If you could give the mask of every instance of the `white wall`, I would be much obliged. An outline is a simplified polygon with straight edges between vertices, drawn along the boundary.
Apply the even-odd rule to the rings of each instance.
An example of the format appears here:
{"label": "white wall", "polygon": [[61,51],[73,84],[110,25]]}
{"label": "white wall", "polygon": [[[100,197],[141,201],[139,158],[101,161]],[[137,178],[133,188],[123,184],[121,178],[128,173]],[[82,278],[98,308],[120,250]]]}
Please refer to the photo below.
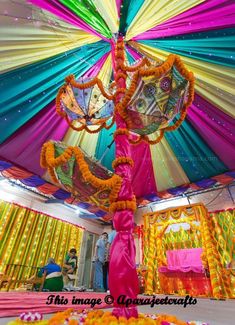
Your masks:
{"label": "white wall", "polygon": [[[221,189],[216,189],[212,191],[200,194],[189,196],[189,202],[186,197],[182,198],[183,197],[167,200],[166,200],[150,204],[148,206],[138,209],[135,215],[135,222],[138,224],[143,224],[143,215],[148,212],[164,210],[164,209],[187,205],[190,203],[203,203],[208,210],[209,211],[221,210],[231,208],[235,208],[234,200],[233,202],[227,188]],[[230,185],[230,191],[233,198],[235,201],[235,185]]]}
{"label": "white wall", "polygon": [[21,188],[15,185],[12,186],[7,180],[2,180],[0,183],[0,199],[21,205],[52,216],[57,218],[74,224],[83,227],[88,231],[100,234],[103,230],[103,226],[97,224],[97,225],[89,221],[80,218],[76,212],[70,208],[60,203],[44,203],[47,199],[35,193],[28,191],[27,189]]}

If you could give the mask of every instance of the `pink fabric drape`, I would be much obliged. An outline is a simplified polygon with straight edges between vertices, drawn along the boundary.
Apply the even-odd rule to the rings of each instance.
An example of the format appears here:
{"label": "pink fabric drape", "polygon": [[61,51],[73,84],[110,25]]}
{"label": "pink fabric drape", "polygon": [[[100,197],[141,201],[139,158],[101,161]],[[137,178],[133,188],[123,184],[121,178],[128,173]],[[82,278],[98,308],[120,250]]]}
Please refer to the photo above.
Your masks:
{"label": "pink fabric drape", "polygon": [[4,143],[0,145],[0,155],[1,157],[11,161],[15,164],[22,166],[29,171],[35,174],[42,176],[45,172],[40,166],[40,154],[42,146],[45,142],[51,139],[56,140],[62,140],[68,128],[67,122],[56,113],[54,101],[45,108],[37,114],[29,121],[18,130],[8,139]]}
{"label": "pink fabric drape", "polygon": [[198,95],[196,93],[195,97],[194,104],[189,108],[187,118],[203,139],[218,156],[221,161],[232,170],[235,169],[235,151],[234,147],[235,139],[235,121],[229,116],[224,113],[220,110],[216,109],[214,106]]}
{"label": "pink fabric drape", "polygon": [[137,145],[131,145],[131,156],[134,162],[134,166],[132,169],[132,186],[135,190],[136,197],[142,197],[146,195],[147,192],[149,194],[157,192],[156,182],[155,181],[152,161],[150,147],[146,142],[142,142]]}
{"label": "pink fabric drape", "polygon": [[28,0],[29,3],[35,4],[35,5],[52,13],[56,16],[65,21],[80,28],[81,29],[89,33],[94,34],[99,37],[105,40],[108,40],[104,36],[100,34],[92,28],[76,15],[74,14],[62,4],[55,0]]}
{"label": "pink fabric drape", "polygon": [[201,255],[203,251],[202,248],[194,248],[190,249],[186,249],[172,250],[166,252],[167,262],[167,267],[160,267],[159,270],[161,272],[177,271],[178,272],[188,272],[192,271],[196,273],[203,273],[203,268],[201,259]]}
{"label": "pink fabric drape", "polygon": [[[111,294],[114,298],[114,307],[113,314],[117,316],[132,317],[137,317],[138,315],[137,309],[134,305],[128,308],[118,304],[118,296],[125,295],[127,299],[135,299],[139,291],[135,260],[135,247],[133,235],[134,223],[134,214],[132,210],[122,210],[114,212],[113,221],[117,234],[112,244],[111,253],[110,264],[109,285]],[[123,180],[121,188],[118,196],[118,200],[133,200],[133,192],[131,182],[132,175],[131,166],[128,164],[120,164],[115,168],[115,173],[121,176]],[[115,137],[116,151],[116,157],[130,157],[131,155],[130,146],[127,135],[119,135]],[[123,128],[126,126],[125,122],[117,112],[116,115],[116,122],[117,128]],[[126,87],[124,78],[119,78],[117,82],[117,88],[122,88]],[[117,102],[120,101],[123,95],[119,93],[116,99]],[[112,50],[114,50],[114,46],[112,44]]]}
{"label": "pink fabric drape", "polygon": [[214,29],[219,29],[231,27],[235,27],[235,4],[233,0],[207,0],[201,4],[190,9],[181,14],[176,16],[165,22],[133,38],[137,40],[151,39],[170,36],[179,35],[189,33],[197,32],[201,32]]}
{"label": "pink fabric drape", "polygon": [[107,53],[94,65],[82,76],[84,77],[88,77],[86,78],[93,77],[97,76],[104,64],[107,58],[110,53],[109,52]]}
{"label": "pink fabric drape", "polygon": [[120,18],[120,13],[121,5],[123,1],[124,0],[116,0],[116,4],[118,15]]}
{"label": "pink fabric drape", "polygon": [[141,58],[143,56],[135,51],[137,50],[132,49],[130,46],[126,45],[126,47],[127,51],[131,54],[134,59],[137,60]]}

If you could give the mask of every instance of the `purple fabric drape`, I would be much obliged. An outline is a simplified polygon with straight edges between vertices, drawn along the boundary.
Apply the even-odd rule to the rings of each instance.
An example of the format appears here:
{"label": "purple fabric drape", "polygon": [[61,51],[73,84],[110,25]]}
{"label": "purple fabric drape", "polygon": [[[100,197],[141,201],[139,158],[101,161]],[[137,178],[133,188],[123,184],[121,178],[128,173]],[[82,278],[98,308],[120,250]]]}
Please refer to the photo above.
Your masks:
{"label": "purple fabric drape", "polygon": [[197,32],[201,32],[214,29],[219,29],[231,27],[235,27],[235,2],[232,0],[207,0],[201,4],[192,8],[181,14],[176,16],[161,24],[135,37],[134,36],[134,40],[155,39],[154,38],[166,37],[183,34]]}
{"label": "purple fabric drape", "polygon": [[76,26],[85,31],[89,33],[95,34],[97,36],[107,41],[107,38],[100,34],[87,24],[84,21],[74,14],[62,4],[55,0],[28,0],[28,2],[33,4],[37,6],[50,12],[61,19],[71,24]]}
{"label": "purple fabric drape", "polygon": [[20,166],[22,166],[29,171],[38,175],[42,175],[46,172],[40,166],[40,154],[42,146],[45,142],[51,139],[56,140],[63,140],[64,135],[68,128],[67,122],[63,119],[56,113],[54,101],[45,108],[37,114],[29,121],[24,125],[0,146],[0,156],[17,164]]}
{"label": "purple fabric drape", "polygon": [[215,107],[204,99],[198,95],[195,96],[194,104],[189,108],[187,118],[200,135],[202,136],[204,140],[216,154],[219,158],[227,166],[231,169],[235,169],[235,123],[234,119],[224,113],[220,110]]}

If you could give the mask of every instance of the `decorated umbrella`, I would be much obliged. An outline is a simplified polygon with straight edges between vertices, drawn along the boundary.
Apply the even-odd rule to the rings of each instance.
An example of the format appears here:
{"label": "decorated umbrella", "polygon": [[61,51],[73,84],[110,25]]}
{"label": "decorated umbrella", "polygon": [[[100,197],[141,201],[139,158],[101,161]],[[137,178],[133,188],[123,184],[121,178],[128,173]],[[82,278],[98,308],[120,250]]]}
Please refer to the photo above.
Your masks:
{"label": "decorated umbrella", "polygon": [[[114,199],[114,220],[118,233],[114,248],[117,254],[111,258],[111,266],[116,272],[111,273],[111,289],[115,297],[121,292],[132,298],[137,294],[137,280],[134,262],[134,247],[130,233],[133,226],[133,211],[135,207],[132,189],[137,197],[158,198],[158,193],[182,193],[190,182],[196,187],[216,184],[216,180],[208,182],[208,178],[223,174],[219,181],[226,183],[234,168],[235,154],[234,145],[233,94],[234,80],[233,75],[234,59],[233,55],[234,27],[233,1],[202,1],[167,1],[106,1],[32,0],[33,6],[23,1],[1,3],[3,41],[1,86],[3,87],[0,137],[2,144],[0,150],[0,156],[39,175],[44,175],[39,165],[39,155],[43,143],[50,139],[60,140],[69,145],[81,146],[87,154],[102,160],[102,164],[111,169],[111,164],[114,159],[114,146],[102,156],[112,141],[108,135],[115,132],[117,158],[113,166],[118,177],[122,178],[121,189]],[[192,70],[196,78],[196,94],[194,102],[190,107],[186,118],[186,109],[192,100],[192,78],[187,69]],[[86,92],[81,89],[88,82],[90,93],[88,102],[81,102],[79,98],[84,98]],[[114,108],[109,100],[116,103],[116,126],[109,120]],[[120,39],[120,47],[115,56],[115,44],[118,34],[124,36],[124,45]],[[135,307],[128,310],[115,311],[127,315],[136,315]],[[89,84],[97,75],[103,86],[103,93],[98,84]],[[181,55],[187,68],[186,70],[177,56],[171,54],[165,62],[169,52]],[[61,116],[55,114],[54,99],[61,85],[56,107]],[[69,146],[67,154],[81,157],[81,152],[75,154]],[[123,94],[127,87],[129,97],[123,103]],[[82,132],[76,133],[68,128],[68,124]],[[74,77],[68,77],[63,87],[63,79],[72,73]],[[102,93],[95,98],[97,86]],[[129,64],[133,64],[127,72],[124,68]],[[116,84],[109,86],[114,77]],[[160,142],[156,147],[148,145]],[[118,65],[113,68],[112,61]],[[132,161],[135,165],[131,171]],[[148,76],[144,74],[151,70]],[[128,277],[121,276],[128,273]]]}

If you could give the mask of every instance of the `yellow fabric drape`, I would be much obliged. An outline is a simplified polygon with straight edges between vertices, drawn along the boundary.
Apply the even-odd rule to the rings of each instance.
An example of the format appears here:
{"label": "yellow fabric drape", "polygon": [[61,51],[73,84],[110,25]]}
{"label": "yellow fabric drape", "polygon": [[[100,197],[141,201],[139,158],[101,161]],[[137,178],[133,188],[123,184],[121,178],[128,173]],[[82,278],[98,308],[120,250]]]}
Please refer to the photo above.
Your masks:
{"label": "yellow fabric drape", "polygon": [[[98,140],[99,133],[91,134],[85,131],[85,130],[78,132],[70,128],[67,132],[63,140],[62,141],[66,144],[70,146],[77,146],[86,152],[88,155],[93,157],[95,153],[97,140]],[[94,127],[88,127],[91,129],[95,129],[98,127],[96,126]],[[75,126],[79,126],[81,124],[77,123],[74,123]]]}
{"label": "yellow fabric drape", "polygon": [[[0,263],[0,272],[5,272],[6,270],[11,273],[10,275],[19,279],[28,277],[35,273],[36,267],[40,267],[46,265],[48,257],[53,257],[58,265],[62,265],[67,251],[71,248],[76,248],[79,255],[83,233],[83,229],[79,227],[48,216],[42,213],[33,211],[8,202],[0,201],[0,254],[1,258]],[[15,263],[15,266],[8,266]],[[20,266],[18,265],[24,265],[24,267]]]}
{"label": "yellow fabric drape", "polygon": [[[71,146],[78,146],[83,150],[89,155],[93,157],[94,157],[99,134],[100,133],[90,134],[84,130],[79,132],[75,131],[70,128],[67,132],[63,140],[65,143]],[[111,53],[107,58],[98,75],[98,76],[102,81],[104,86],[107,88],[110,81],[112,70],[112,62]],[[97,125],[93,127],[88,127],[91,129],[97,129]],[[77,123],[77,127],[78,125],[80,123]]]}
{"label": "yellow fabric drape", "polygon": [[[155,146],[150,146],[152,162],[153,161],[155,182],[156,182],[158,191],[163,191],[169,188],[173,188],[181,185],[191,183],[182,168],[175,155],[165,138],[163,138],[162,141]],[[149,137],[153,139],[157,136],[153,135]]]}
{"label": "yellow fabric drape", "polygon": [[[209,63],[197,60],[182,56],[182,59],[185,64],[187,68],[193,72],[196,78],[196,85],[195,83],[196,90],[206,98],[224,111],[232,116],[235,116],[235,112],[234,105],[232,107],[232,98],[234,98],[235,92],[235,86],[234,69],[227,67]],[[159,58],[164,61],[169,54],[169,52],[164,51],[147,46],[142,44],[138,44],[135,42],[131,42],[132,46],[133,46],[139,51],[154,59]],[[229,99],[223,94],[225,93],[230,94],[231,99]],[[217,104],[217,98],[220,99]],[[204,88],[208,88],[205,90]]]}
{"label": "yellow fabric drape", "polygon": [[206,99],[208,101],[217,107],[225,113],[231,116],[231,117],[235,117],[235,109],[234,105],[235,99],[235,94],[231,94],[215,87],[213,85],[209,85],[201,80],[197,80],[197,82],[195,86],[196,92]]}
{"label": "yellow fabric drape", "polygon": [[178,15],[183,12],[205,1],[206,0],[189,0],[191,1],[183,0],[145,0],[143,4],[135,18],[134,18],[127,31],[126,38],[128,41],[135,36],[144,32],[156,26],[173,17]]}
{"label": "yellow fabric drape", "polygon": [[48,22],[40,21],[40,23],[33,20],[29,20],[26,25],[25,19],[18,18],[16,22],[12,17],[2,16],[0,25],[1,31],[0,40],[1,44],[0,53],[0,71],[3,72],[41,60],[70,50],[81,46],[99,41],[101,39],[97,37],[70,25],[57,20],[56,21],[56,25],[50,25]]}
{"label": "yellow fabric drape", "polygon": [[117,33],[118,31],[119,25],[119,21],[117,9],[116,4],[116,0],[101,0],[103,1],[97,0],[93,0],[93,2],[95,5],[98,11],[108,26],[111,32],[113,33]]}
{"label": "yellow fabric drape", "polygon": [[102,67],[98,75],[98,77],[102,82],[105,88],[108,88],[110,82],[112,71],[112,58],[110,53],[109,55],[105,61],[105,62]]}

